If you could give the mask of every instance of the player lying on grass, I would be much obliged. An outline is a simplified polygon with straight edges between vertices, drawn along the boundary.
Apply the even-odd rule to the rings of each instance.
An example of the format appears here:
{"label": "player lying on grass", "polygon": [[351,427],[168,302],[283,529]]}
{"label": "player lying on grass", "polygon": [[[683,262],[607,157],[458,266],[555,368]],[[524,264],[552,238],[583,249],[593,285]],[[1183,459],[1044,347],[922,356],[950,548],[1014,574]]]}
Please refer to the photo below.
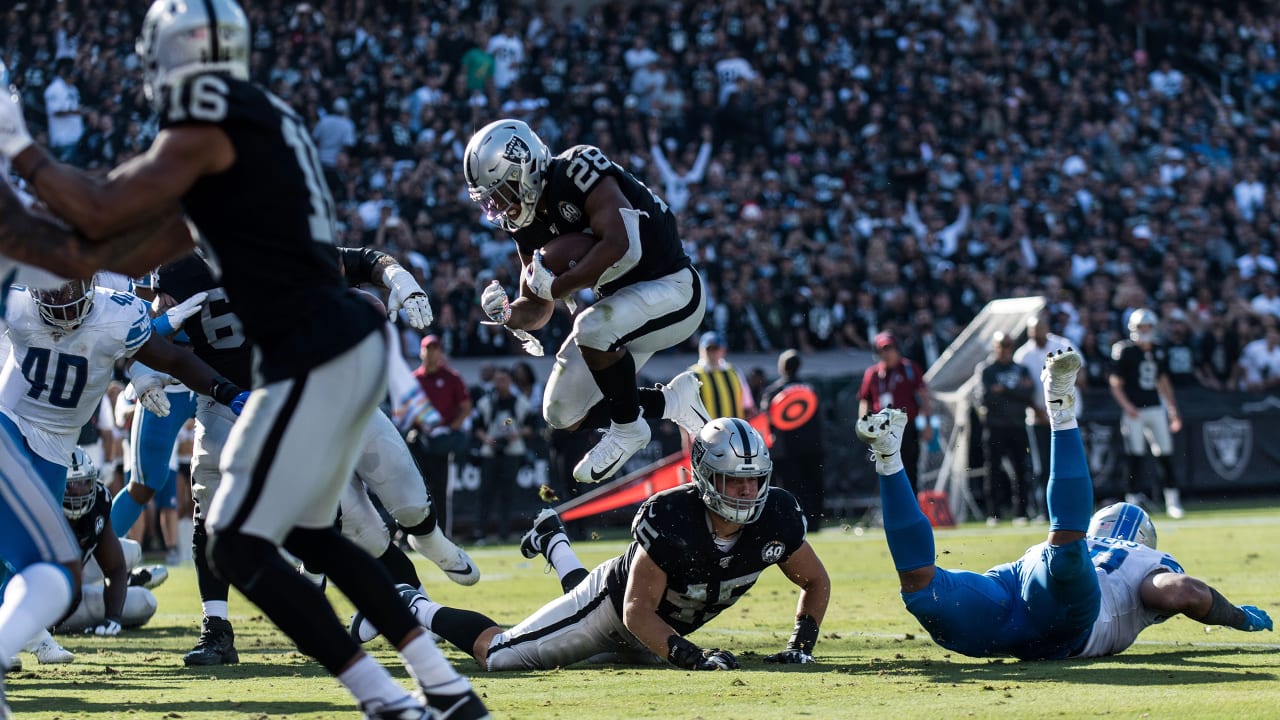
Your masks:
{"label": "player lying on grass", "polygon": [[764,659],[773,663],[810,663],[830,594],[830,581],[822,563],[806,539],[805,518],[794,497],[782,489],[769,487],[773,464],[761,435],[740,418],[719,418],[708,423],[696,437],[691,450],[693,482],[656,494],[642,505],[632,523],[633,541],[625,552],[588,572],[573,553],[561,522],[554,510],[544,510],[521,544],[522,553],[530,559],[542,553],[554,567],[566,592],[506,632],[493,620],[477,612],[445,607],[423,598],[414,607],[423,625],[472,656],[487,670],[547,669],[568,665],[604,654],[618,654],[630,662],[655,663],[665,660],[678,667],[697,670],[735,669],[740,665],[730,650],[701,648],[686,637],[742,598],[768,566],[775,565],[800,589],[794,633],[785,649]]}
{"label": "player lying on grass", "polygon": [[1081,360],[1073,349],[1049,355],[1041,376],[1052,429],[1052,447],[1047,497],[1050,525],[1047,541],[1029,548],[1019,560],[994,567],[983,574],[937,568],[931,526],[917,503],[899,454],[906,415],[893,408],[862,418],[857,427],[858,436],[872,447],[879,479],[885,534],[898,573],[905,605],[940,646],[973,657],[1010,655],[1023,659],[1055,659],[1110,655],[1127,649],[1143,629],[1180,613],[1205,624],[1229,626],[1243,631],[1272,630],[1272,621],[1264,610],[1251,606],[1235,606],[1204,582],[1187,575],[1171,555],[1155,550],[1156,534],[1148,516],[1137,506],[1121,503],[1104,509],[1090,519],[1093,503],[1092,482],[1075,416],[1073,388]]}

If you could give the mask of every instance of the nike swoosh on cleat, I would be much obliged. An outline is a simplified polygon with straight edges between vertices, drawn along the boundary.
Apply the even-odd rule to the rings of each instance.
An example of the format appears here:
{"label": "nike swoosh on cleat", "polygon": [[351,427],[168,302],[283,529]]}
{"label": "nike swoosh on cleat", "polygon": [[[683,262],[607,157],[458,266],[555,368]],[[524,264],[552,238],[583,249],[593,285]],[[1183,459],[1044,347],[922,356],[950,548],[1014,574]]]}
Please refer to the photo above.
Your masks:
{"label": "nike swoosh on cleat", "polygon": [[594,470],[590,470],[590,475],[593,480],[597,482],[608,476],[623,458],[619,457],[602,471],[598,473]]}
{"label": "nike swoosh on cleat", "polygon": [[709,423],[710,420],[708,416],[697,410],[697,408],[694,408],[695,415],[701,420],[705,423]]}
{"label": "nike swoosh on cleat", "polygon": [[468,562],[463,569],[444,569],[445,572],[451,574],[464,575],[468,575],[474,572],[474,567]]}

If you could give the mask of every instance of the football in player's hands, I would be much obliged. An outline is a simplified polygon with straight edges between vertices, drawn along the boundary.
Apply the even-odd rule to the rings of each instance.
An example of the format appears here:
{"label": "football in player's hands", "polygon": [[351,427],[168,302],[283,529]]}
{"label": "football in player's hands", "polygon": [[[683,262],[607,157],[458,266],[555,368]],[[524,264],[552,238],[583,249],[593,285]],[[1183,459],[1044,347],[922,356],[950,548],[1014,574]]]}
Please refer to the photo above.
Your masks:
{"label": "football in player's hands", "polygon": [[551,240],[541,249],[542,255],[542,262],[546,269],[558,277],[573,268],[587,253],[596,244],[596,236],[583,232],[573,232],[561,235]]}

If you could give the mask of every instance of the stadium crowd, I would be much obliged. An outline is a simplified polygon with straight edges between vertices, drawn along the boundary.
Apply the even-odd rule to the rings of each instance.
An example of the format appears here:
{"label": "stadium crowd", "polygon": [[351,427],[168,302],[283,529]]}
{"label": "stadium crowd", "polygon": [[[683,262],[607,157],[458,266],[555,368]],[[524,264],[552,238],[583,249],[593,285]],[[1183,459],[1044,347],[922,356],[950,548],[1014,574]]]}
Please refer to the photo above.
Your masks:
{"label": "stadium crowd", "polygon": [[[991,298],[1043,294],[1050,298],[1053,328],[1091,352],[1123,337],[1126,310],[1151,306],[1203,354],[1203,382],[1236,383],[1236,359],[1247,342],[1264,339],[1279,313],[1273,240],[1280,217],[1280,125],[1272,92],[1280,81],[1277,20],[1249,2],[1000,2],[619,2],[551,10],[548,3],[340,1],[301,3],[266,0],[250,5],[253,76],[308,117],[339,209],[344,245],[369,245],[395,254],[434,292],[435,332],[453,357],[514,353],[512,338],[480,324],[477,289],[494,277],[513,290],[519,262],[511,243],[469,203],[460,173],[462,148],[474,129],[501,115],[526,119],[555,152],[577,143],[594,143],[677,206],[685,244],[709,283],[708,324],[736,351],[868,347],[887,328],[908,339],[931,331],[946,342]],[[123,0],[76,2],[33,0],[10,7],[1,52],[23,94],[34,131],[60,155],[84,166],[106,168],[147,146],[157,129],[143,94],[134,44],[143,6]],[[557,345],[570,322],[562,307],[548,343]],[[1280,382],[1280,372],[1267,372],[1249,382]]]}

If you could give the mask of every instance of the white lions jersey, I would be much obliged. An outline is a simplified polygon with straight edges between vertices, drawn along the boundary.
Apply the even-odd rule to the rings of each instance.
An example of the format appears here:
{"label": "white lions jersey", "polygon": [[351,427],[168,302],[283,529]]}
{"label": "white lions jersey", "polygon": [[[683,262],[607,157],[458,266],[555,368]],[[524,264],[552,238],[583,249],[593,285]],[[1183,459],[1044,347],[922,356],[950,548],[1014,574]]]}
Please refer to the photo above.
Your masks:
{"label": "white lions jersey", "polygon": [[82,426],[92,419],[112,378],[115,360],[135,354],[151,337],[152,328],[147,304],[136,296],[96,287],[93,306],[82,325],[69,333],[45,322],[28,290],[16,287],[8,290],[6,301],[11,347],[0,375],[0,410],[17,425],[31,447],[41,458],[67,466]]}
{"label": "white lions jersey", "polygon": [[1132,645],[1141,631],[1150,626],[1165,621],[1167,617],[1148,609],[1141,601],[1140,588],[1144,580],[1151,575],[1163,572],[1185,573],[1183,569],[1172,556],[1139,543],[1113,538],[1089,537],[1087,541],[1101,590],[1101,605],[1088,642],[1077,657],[1097,657],[1118,653]]}

